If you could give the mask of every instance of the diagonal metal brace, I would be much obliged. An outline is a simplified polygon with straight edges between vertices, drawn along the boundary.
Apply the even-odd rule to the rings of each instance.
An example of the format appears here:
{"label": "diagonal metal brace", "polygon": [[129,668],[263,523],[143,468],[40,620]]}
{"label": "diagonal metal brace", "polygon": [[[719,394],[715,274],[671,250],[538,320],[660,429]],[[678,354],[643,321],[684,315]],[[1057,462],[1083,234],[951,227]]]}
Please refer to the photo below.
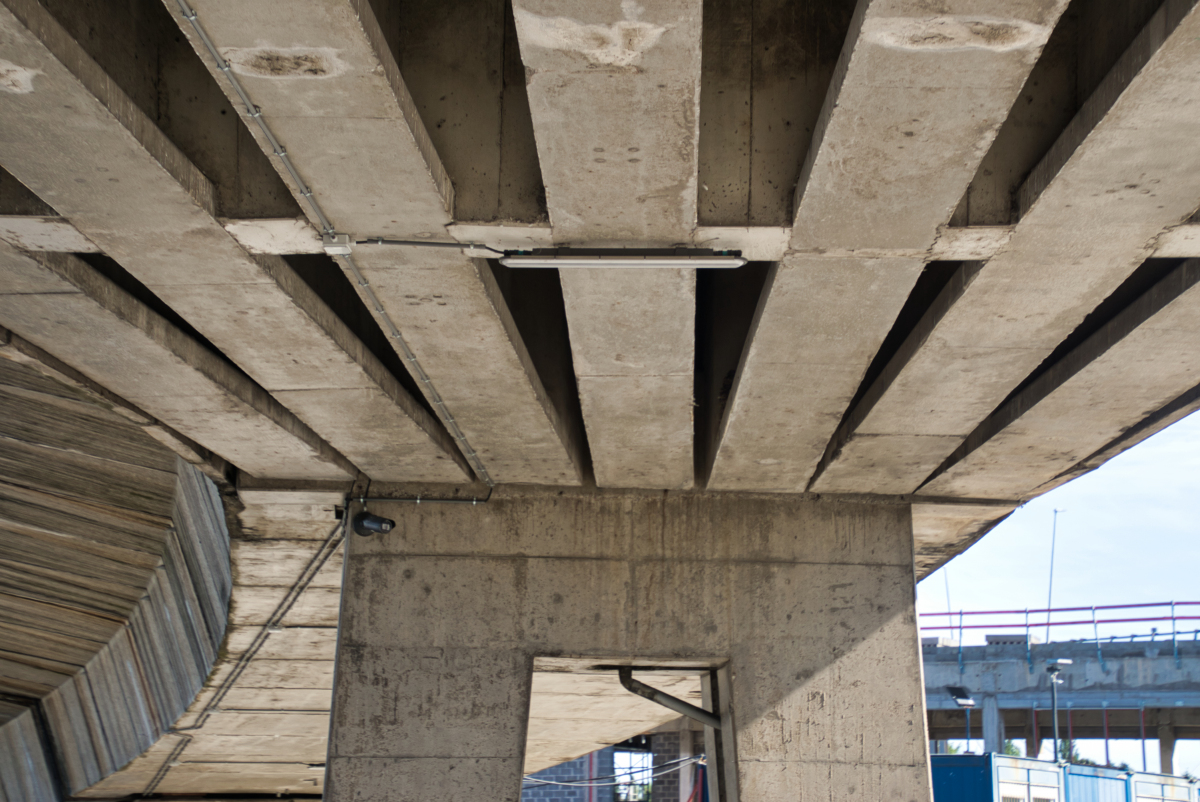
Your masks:
{"label": "diagonal metal brace", "polygon": [[720,716],[665,693],[632,678],[633,667],[619,667],[618,672],[621,684],[629,691],[690,718],[698,721],[706,726],[717,730],[721,730],[721,723]]}

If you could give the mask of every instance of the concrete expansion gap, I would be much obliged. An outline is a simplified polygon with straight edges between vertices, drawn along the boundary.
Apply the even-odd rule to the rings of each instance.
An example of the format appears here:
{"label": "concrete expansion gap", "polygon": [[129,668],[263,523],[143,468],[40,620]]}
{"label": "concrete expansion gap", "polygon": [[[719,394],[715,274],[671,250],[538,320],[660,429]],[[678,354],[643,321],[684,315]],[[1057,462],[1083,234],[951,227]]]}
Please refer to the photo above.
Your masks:
{"label": "concrete expansion gap", "polygon": [[696,483],[701,489],[707,485],[720,437],[720,429],[726,408],[735,388],[737,371],[747,347],[756,311],[763,301],[765,290],[774,267],[770,262],[751,262],[734,271],[712,270],[698,272],[696,292],[696,342],[694,397],[696,406],[694,417],[694,454]]}

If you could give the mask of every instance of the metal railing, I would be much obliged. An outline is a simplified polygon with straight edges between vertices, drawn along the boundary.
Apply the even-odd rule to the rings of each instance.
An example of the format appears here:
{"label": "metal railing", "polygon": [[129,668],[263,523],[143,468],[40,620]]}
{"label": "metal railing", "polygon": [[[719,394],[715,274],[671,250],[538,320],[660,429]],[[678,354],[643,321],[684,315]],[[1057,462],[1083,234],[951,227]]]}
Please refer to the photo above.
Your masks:
{"label": "metal railing", "polygon": [[[1107,672],[1101,649],[1101,643],[1133,642],[1144,640],[1154,641],[1167,636],[1166,632],[1159,633],[1158,627],[1152,627],[1150,633],[1108,634],[1101,636],[1099,627],[1104,626],[1156,623],[1170,623],[1170,638],[1177,667],[1181,665],[1178,642],[1189,639],[1200,642],[1200,628],[1193,624],[1183,624],[1196,628],[1182,629],[1181,622],[1200,622],[1200,601],[1168,602],[1013,610],[932,612],[919,614],[921,632],[946,632],[958,634],[959,658],[961,668],[963,636],[967,630],[1023,631],[1031,670],[1033,637],[1036,630],[1044,629],[1049,643],[1052,628],[1091,626],[1092,637],[1066,638],[1057,642],[1095,643],[1102,669]],[[1128,610],[1152,611],[1161,610],[1161,614],[1124,616],[1110,612]],[[923,623],[931,619],[948,619],[946,623]],[[1053,620],[1056,615],[1069,614],[1066,619]]]}

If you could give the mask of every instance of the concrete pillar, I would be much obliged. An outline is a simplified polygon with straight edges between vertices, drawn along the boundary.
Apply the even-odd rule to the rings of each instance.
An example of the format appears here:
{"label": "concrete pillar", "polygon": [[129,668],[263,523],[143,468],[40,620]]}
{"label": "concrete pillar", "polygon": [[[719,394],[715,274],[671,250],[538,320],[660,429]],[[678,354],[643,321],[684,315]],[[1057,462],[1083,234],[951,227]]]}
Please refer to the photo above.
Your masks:
{"label": "concrete pillar", "polygon": [[1158,727],[1158,736],[1160,760],[1160,773],[1165,774],[1173,774],[1173,754],[1176,740],[1175,729],[1168,719],[1168,723],[1160,723]]}
{"label": "concrete pillar", "polygon": [[1025,744],[1026,756],[1036,759],[1040,753],[1041,743],[1038,716],[1039,712],[1037,708],[1031,708],[1028,714],[1026,730]]}
{"label": "concrete pillar", "polygon": [[393,532],[370,539],[350,537],[343,594],[326,800],[337,802],[395,799],[518,799],[535,656],[581,657],[589,664],[648,664],[669,659],[721,670],[727,760],[735,769],[728,798],[749,802],[794,798],[893,798],[929,802],[927,739],[915,618],[910,513],[906,505],[697,494],[500,488],[486,505],[372,503],[371,511],[397,520]]}
{"label": "concrete pillar", "polygon": [[999,708],[997,696],[993,695],[985,695],[983,699],[982,712],[982,723],[985,753],[1002,753],[1004,748],[1005,734],[1004,722]]}

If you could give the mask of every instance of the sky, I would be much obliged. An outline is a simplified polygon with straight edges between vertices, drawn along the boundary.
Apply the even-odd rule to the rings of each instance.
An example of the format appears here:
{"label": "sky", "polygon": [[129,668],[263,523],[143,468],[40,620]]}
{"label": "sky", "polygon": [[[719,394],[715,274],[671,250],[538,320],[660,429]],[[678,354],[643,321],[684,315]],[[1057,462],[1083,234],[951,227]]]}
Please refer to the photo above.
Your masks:
{"label": "sky", "polygon": [[[1200,414],[1187,417],[1091,472],[1025,504],[970,549],[918,584],[918,612],[1045,609],[1050,589],[1051,540],[1055,540],[1052,607],[1200,600]],[[1200,741],[1177,741],[1174,770],[1200,776]],[[1140,770],[1143,765],[1139,741],[1112,741],[1112,759]],[[1153,624],[1124,624],[1100,628],[1101,636],[1146,633]],[[1103,763],[1103,741],[1080,742],[1080,753]],[[1147,741],[1148,770],[1158,770],[1157,741]],[[1090,636],[1090,626],[1081,631],[1058,630],[1055,640]],[[965,643],[983,642],[981,633],[963,638]],[[1200,621],[1186,622],[1189,631],[1200,627]],[[1051,746],[1045,746],[1045,757],[1050,758]],[[1132,617],[1137,611],[1119,614]]]}

